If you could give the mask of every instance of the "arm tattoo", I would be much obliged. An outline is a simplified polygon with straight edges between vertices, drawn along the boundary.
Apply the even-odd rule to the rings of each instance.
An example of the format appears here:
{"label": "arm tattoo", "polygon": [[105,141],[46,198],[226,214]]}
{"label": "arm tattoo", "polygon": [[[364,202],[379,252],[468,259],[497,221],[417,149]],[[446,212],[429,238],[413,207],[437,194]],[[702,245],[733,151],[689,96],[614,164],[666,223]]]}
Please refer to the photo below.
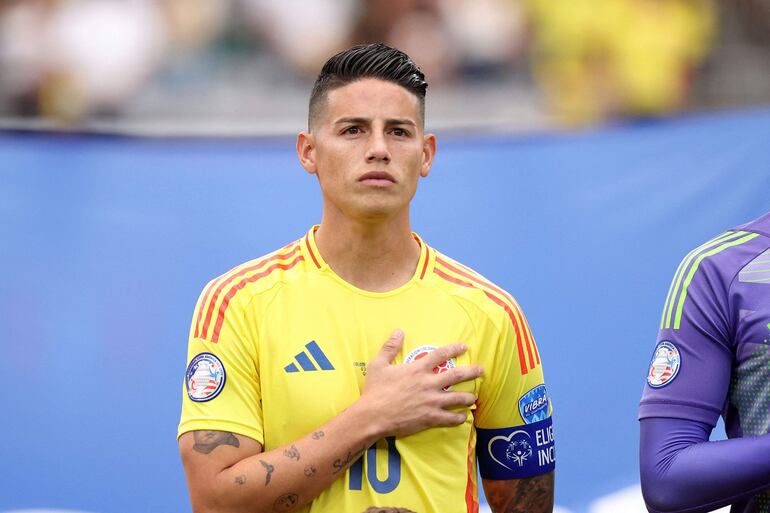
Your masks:
{"label": "arm tattoo", "polygon": [[273,506],[273,510],[277,512],[287,511],[298,503],[298,495],[293,493],[286,493],[288,494],[281,495],[275,502]]}
{"label": "arm tattoo", "polygon": [[551,513],[553,509],[554,473],[551,472],[547,474],[510,481],[497,481],[506,485],[496,485],[488,486],[488,503],[494,513]]}
{"label": "arm tattoo", "polygon": [[241,485],[245,484],[246,480],[246,476],[245,474],[241,474],[241,475],[235,477],[235,483],[239,485]]}
{"label": "arm tattoo", "polygon": [[340,458],[335,460],[332,465],[334,469],[333,473],[336,474],[344,469],[359,456],[364,452],[365,448],[361,448],[353,452],[349,452],[345,458]]}
{"label": "arm tattoo", "polygon": [[194,431],[193,435],[195,443],[192,449],[197,452],[205,454],[208,454],[221,445],[228,445],[239,448],[240,444],[238,438],[233,434],[229,432],[217,431]]}
{"label": "arm tattoo", "polygon": [[325,433],[323,431],[319,430],[312,433],[312,437],[314,440],[318,440],[323,437],[324,437]]}
{"label": "arm tattoo", "polygon": [[285,449],[283,452],[285,456],[291,459],[294,459],[298,461],[300,460],[300,453],[298,449],[293,445],[288,449]]}
{"label": "arm tattoo", "polygon": [[272,474],[274,470],[274,466],[269,463],[265,461],[260,459],[259,461],[266,471],[266,476],[265,485],[266,487],[269,483],[271,478],[271,474]]}
{"label": "arm tattoo", "polygon": [[307,477],[311,477],[315,474],[317,470],[314,465],[310,464],[305,467],[304,472],[304,473]]}

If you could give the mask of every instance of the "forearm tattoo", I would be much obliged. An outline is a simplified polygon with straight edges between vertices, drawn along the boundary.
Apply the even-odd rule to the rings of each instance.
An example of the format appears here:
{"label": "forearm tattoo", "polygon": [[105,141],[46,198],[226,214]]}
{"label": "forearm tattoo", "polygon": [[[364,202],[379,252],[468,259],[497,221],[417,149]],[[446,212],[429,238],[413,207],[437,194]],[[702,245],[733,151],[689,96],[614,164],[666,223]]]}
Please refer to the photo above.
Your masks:
{"label": "forearm tattoo", "polygon": [[287,511],[289,510],[298,503],[298,495],[294,493],[286,493],[288,494],[281,495],[275,502],[273,506],[274,511],[279,512]]}
{"label": "forearm tattoo", "polygon": [[300,453],[298,449],[293,445],[289,448],[284,450],[283,453],[285,456],[291,459],[294,459],[298,461],[300,460]]}
{"label": "forearm tattoo", "polygon": [[345,458],[340,458],[335,460],[332,465],[334,469],[333,473],[337,473],[343,470],[352,462],[356,459],[365,451],[364,447],[353,452],[349,452]]}
{"label": "forearm tattoo", "polygon": [[513,488],[505,487],[490,487],[487,499],[493,513],[551,513],[553,509],[554,472],[529,478],[519,479]]}
{"label": "forearm tattoo", "polygon": [[235,483],[239,485],[241,485],[245,484],[246,480],[247,479],[245,474],[241,474],[241,475],[235,477]]}
{"label": "forearm tattoo", "polygon": [[315,466],[311,464],[306,466],[304,470],[304,474],[308,477],[311,477],[316,474],[317,470]]}
{"label": "forearm tattoo", "polygon": [[323,437],[324,437],[325,433],[323,431],[319,430],[312,433],[312,437],[314,440],[318,440]]}
{"label": "forearm tattoo", "polygon": [[276,467],[265,461],[260,459],[259,461],[266,471],[266,476],[265,485],[266,487],[269,483],[271,479],[271,475]]}
{"label": "forearm tattoo", "polygon": [[197,452],[205,454],[208,454],[221,445],[228,445],[239,448],[240,444],[238,439],[233,433],[220,431],[194,431],[193,435],[195,443],[192,449]]}

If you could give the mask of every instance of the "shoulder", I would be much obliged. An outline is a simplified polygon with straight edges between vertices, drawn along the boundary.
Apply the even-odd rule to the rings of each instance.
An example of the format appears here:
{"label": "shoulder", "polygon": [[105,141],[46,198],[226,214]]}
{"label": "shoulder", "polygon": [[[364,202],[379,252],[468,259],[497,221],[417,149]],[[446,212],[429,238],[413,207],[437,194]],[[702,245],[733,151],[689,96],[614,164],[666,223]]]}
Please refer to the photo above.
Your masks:
{"label": "shoulder", "polygon": [[729,308],[729,295],[733,282],[743,273],[755,274],[751,263],[766,266],[764,255],[770,261],[770,238],[754,231],[739,229],[732,229],[709,240],[691,250],[681,261],[673,277],[666,300],[660,326],[661,329],[679,328],[687,312],[693,308],[697,311],[726,312]]}
{"label": "shoulder", "polygon": [[[434,281],[457,301],[464,303],[465,310],[475,312],[472,316],[480,322],[493,327],[496,332],[496,339],[484,339],[478,348],[480,361],[486,362],[487,367],[496,369],[495,375],[506,375],[501,370],[512,364],[517,369],[516,376],[524,376],[533,371],[542,378],[540,355],[528,323],[518,303],[510,293],[474,270],[436,251],[435,262],[433,266]],[[505,355],[516,355],[513,359]]]}
{"label": "shoulder", "polygon": [[475,270],[439,252],[434,250],[435,255],[433,266],[433,282],[456,300],[470,306],[494,324],[498,329],[502,329],[504,323],[523,324],[525,321],[519,305],[510,293]]}
{"label": "shoulder", "polygon": [[748,222],[734,228],[733,231],[746,231],[760,234],[767,238],[770,238],[770,211],[761,216]]}
{"label": "shoulder", "polygon": [[274,287],[278,284],[290,281],[304,271],[303,263],[305,259],[302,249],[301,241],[297,240],[275,251],[243,263],[233,268],[212,280],[207,285],[207,289],[213,288],[220,291],[224,291],[231,296],[245,290],[244,296],[251,296],[259,294]]}
{"label": "shoulder", "polygon": [[707,278],[714,284],[715,280],[728,284],[743,268],[758,256],[766,252],[770,246],[770,238],[762,233],[748,229],[737,227],[709,240],[693,249],[682,259],[677,274],[681,274],[683,281],[687,282],[700,277]]}
{"label": "shoulder", "polygon": [[296,279],[305,272],[305,258],[301,240],[297,240],[273,252],[243,263],[218,276],[207,283],[200,295],[193,320],[195,337],[206,338],[210,331],[225,314],[241,309],[257,297],[267,296],[284,284]]}

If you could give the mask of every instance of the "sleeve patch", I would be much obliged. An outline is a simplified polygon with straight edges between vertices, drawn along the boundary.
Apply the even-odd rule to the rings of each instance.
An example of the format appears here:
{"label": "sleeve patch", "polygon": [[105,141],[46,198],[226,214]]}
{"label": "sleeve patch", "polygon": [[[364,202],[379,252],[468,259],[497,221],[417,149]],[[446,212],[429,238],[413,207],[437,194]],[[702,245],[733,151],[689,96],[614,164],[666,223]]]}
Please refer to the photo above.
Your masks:
{"label": "sleeve patch", "polygon": [[520,414],[526,424],[531,424],[546,419],[549,412],[549,402],[546,387],[543,383],[530,390],[519,399],[518,404]]}
{"label": "sleeve patch", "polygon": [[532,477],[552,471],[555,467],[554,439],[551,416],[543,420],[520,426],[494,429],[477,428],[477,452],[479,460],[479,467],[482,478],[502,480]]}
{"label": "sleeve patch", "polygon": [[647,383],[654,388],[660,388],[672,382],[676,377],[681,366],[681,355],[677,347],[670,341],[663,340],[656,345],[649,367],[647,378]]}
{"label": "sleeve patch", "polygon": [[191,360],[186,371],[185,382],[189,399],[196,402],[205,402],[213,399],[223,390],[226,380],[226,374],[224,366],[221,360],[215,355],[211,353],[205,352],[197,355]]}

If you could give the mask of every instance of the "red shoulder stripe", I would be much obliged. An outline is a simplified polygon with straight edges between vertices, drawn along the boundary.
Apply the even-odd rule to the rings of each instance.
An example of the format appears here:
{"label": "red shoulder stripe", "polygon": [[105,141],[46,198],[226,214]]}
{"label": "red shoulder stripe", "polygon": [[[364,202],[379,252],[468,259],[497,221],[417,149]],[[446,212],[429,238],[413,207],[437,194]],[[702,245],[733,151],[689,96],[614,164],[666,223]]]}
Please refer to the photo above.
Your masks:
{"label": "red shoulder stripe", "polygon": [[295,259],[288,263],[275,263],[257,274],[244,278],[237,284],[232,287],[225,296],[219,308],[217,318],[210,342],[217,343],[224,317],[230,301],[235,295],[240,290],[248,283],[254,282],[270,274],[277,269],[287,270],[292,268],[298,263],[304,260],[303,255],[298,255]]}
{"label": "red shoulder stripe", "polygon": [[[539,352],[536,344],[532,344],[533,351],[534,351],[537,364],[541,363],[539,355]],[[526,328],[530,335],[531,337],[531,329],[529,326],[528,322],[525,317],[523,319],[526,325]]]}
{"label": "red shoulder stripe", "polygon": [[[523,347],[521,332],[510,307],[503,301],[487,291],[484,291],[489,298],[504,309],[508,315],[515,329],[517,338],[517,350],[521,374],[525,376],[528,372],[527,364],[525,360],[525,355]],[[472,288],[476,288],[483,291],[484,290],[472,283],[463,281],[443,272],[440,268],[434,266],[434,273],[446,280],[459,285]]]}
{"label": "red shoulder stripe", "polygon": [[[525,357],[523,349],[522,336],[519,324],[515,321],[514,314],[510,307],[501,299],[487,291],[484,291],[487,296],[488,297],[504,309],[508,315],[515,329],[517,337],[517,349],[519,358],[521,374],[525,376],[528,372],[527,363]],[[529,354],[529,360],[530,368],[534,368],[531,351],[528,343],[527,347]]]}
{"label": "red shoulder stripe", "polygon": [[430,252],[426,245],[425,250],[425,258],[422,270],[420,276],[421,281],[424,278],[428,265],[430,258]]}
{"label": "red shoulder stripe", "polygon": [[437,262],[456,273],[461,275],[483,288],[490,289],[499,295],[510,304],[511,309],[515,312],[515,317],[520,321],[514,323],[515,325],[520,324],[523,332],[529,358],[530,369],[535,367],[535,360],[533,356],[533,349],[538,363],[540,363],[539,357],[531,332],[524,316],[515,300],[507,292],[488,281],[482,278],[463,266],[460,269],[461,264],[455,265],[437,256]]}
{"label": "red shoulder stripe", "polygon": [[[222,290],[235,279],[247,273],[259,270],[263,266],[275,260],[284,259],[288,259],[301,249],[298,243],[290,252],[278,254],[260,260],[254,264],[243,268],[237,272],[226,276],[215,289],[207,308],[204,322],[199,332],[196,326],[196,338],[199,334],[203,338],[207,337],[208,330],[216,303]],[[198,326],[200,326],[200,318],[206,303],[204,298],[204,302],[199,313]],[[206,295],[214,288],[213,283]]]}
{"label": "red shoulder stripe", "polygon": [[466,502],[466,509],[467,513],[479,513],[479,506],[476,497],[476,492],[472,477],[475,477],[474,456],[474,451],[475,447],[471,444],[473,437],[469,438],[467,462],[467,478],[465,498]]}
{"label": "red shoulder stripe", "polygon": [[309,240],[309,236],[310,232],[308,232],[305,237],[305,242],[309,253],[316,267],[316,268],[320,269],[321,267],[313,252],[312,247]]}

